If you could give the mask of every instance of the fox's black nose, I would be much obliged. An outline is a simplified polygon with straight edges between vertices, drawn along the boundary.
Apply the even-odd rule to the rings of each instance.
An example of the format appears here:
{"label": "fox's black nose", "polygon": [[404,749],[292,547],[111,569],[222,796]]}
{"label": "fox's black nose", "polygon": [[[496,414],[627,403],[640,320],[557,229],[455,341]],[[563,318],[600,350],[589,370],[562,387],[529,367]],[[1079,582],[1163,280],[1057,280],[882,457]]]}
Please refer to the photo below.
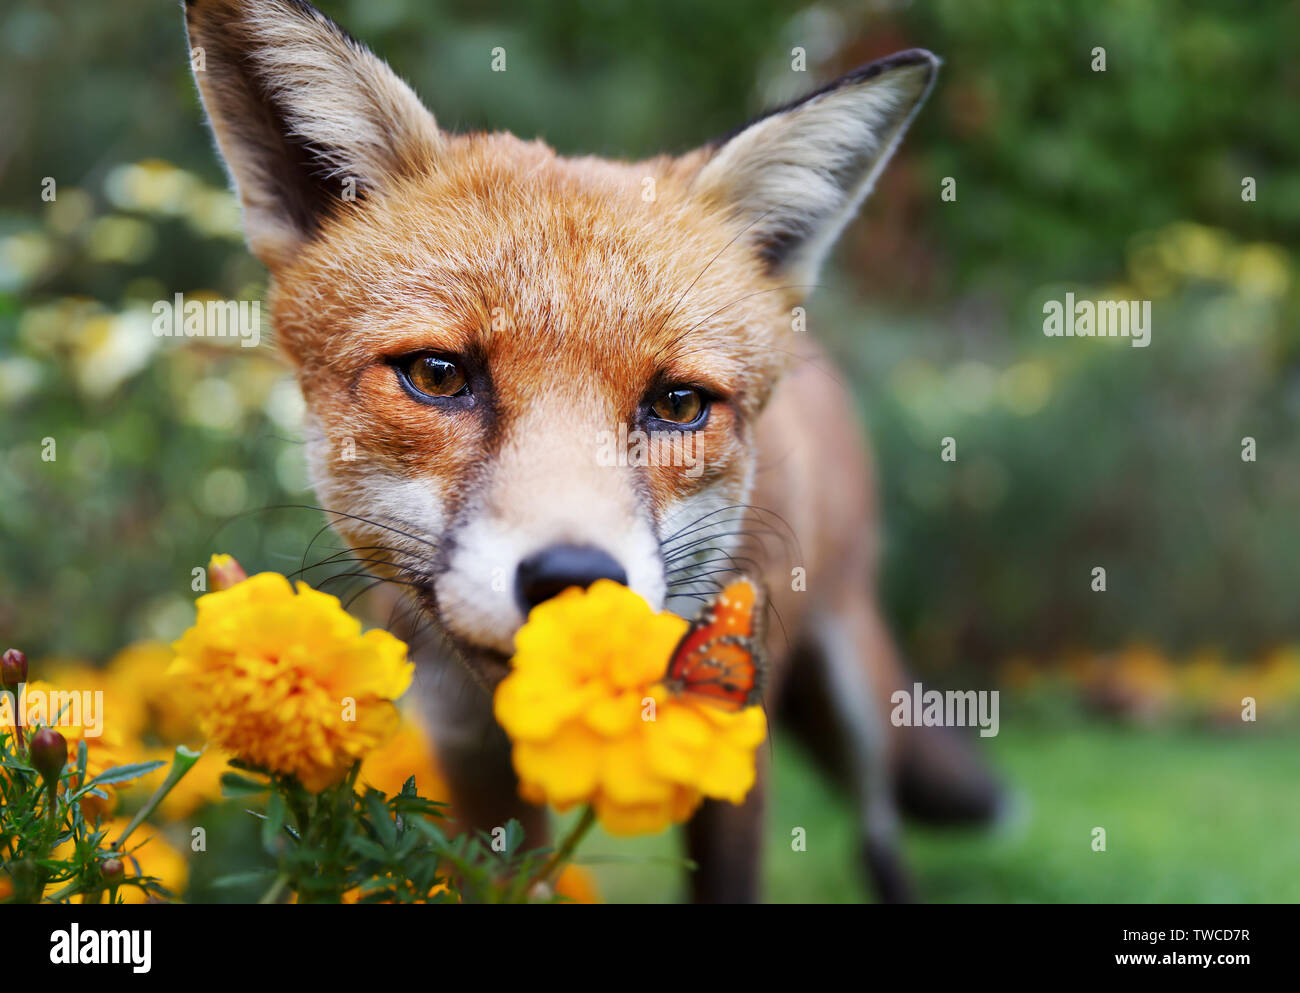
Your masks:
{"label": "fox's black nose", "polygon": [[586,588],[599,579],[609,579],[624,585],[627,581],[626,573],[616,560],[602,550],[590,546],[554,545],[526,557],[518,566],[515,584],[515,597],[522,611],[526,616],[532,608],[570,587]]}

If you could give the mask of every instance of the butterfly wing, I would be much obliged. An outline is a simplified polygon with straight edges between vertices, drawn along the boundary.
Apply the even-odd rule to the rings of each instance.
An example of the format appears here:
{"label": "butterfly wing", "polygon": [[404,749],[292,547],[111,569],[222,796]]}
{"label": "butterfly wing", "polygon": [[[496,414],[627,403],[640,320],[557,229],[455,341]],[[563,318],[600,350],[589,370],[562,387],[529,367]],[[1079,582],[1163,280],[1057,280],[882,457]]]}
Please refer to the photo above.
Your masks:
{"label": "butterfly wing", "polygon": [[703,700],[734,712],[761,701],[765,670],[761,655],[761,598],[757,586],[746,578],[727,585],[714,601],[706,605],[678,644],[669,662],[665,682],[674,693]]}

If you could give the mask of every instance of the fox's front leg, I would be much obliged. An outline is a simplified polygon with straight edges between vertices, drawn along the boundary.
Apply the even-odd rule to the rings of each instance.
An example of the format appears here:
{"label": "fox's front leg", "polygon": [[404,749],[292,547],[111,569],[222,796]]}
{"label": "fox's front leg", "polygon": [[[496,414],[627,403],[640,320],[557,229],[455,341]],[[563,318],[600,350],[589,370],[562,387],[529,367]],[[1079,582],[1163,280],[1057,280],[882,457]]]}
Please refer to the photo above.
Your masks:
{"label": "fox's front leg", "polygon": [[510,742],[492,715],[492,696],[470,678],[461,664],[453,659],[420,659],[416,673],[424,714],[433,734],[439,765],[451,792],[451,829],[457,833],[480,829],[491,833],[494,828],[503,827],[512,819],[518,820],[525,831],[524,848],[536,848],[548,843],[546,811],[519,798],[517,778],[510,759]]}
{"label": "fox's front leg", "polygon": [[725,801],[706,800],[688,823],[686,829],[687,854],[697,865],[690,877],[691,896],[694,903],[755,903],[759,901],[763,828],[763,813],[767,775],[766,764],[759,755],[755,783],[743,804],[735,805]]}

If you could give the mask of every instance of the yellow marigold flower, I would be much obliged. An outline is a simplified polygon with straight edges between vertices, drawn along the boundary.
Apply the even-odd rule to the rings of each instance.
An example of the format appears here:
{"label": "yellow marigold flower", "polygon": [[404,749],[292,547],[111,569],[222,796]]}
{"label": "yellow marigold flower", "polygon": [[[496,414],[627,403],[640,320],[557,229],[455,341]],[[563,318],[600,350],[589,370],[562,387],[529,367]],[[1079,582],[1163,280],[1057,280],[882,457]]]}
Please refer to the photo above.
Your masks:
{"label": "yellow marigold flower", "polygon": [[513,762],[520,779],[520,795],[533,803],[550,803],[561,811],[580,803],[591,803],[605,829],[616,834],[652,833],[688,818],[705,796],[741,803],[755,782],[755,750],[766,735],[766,717],[758,706],[732,712],[669,692],[661,683],[671,654],[689,624],[672,613],[654,613],[639,594],[605,579],[585,590],[571,589],[537,606],[517,635],[512,670],[495,692],[495,714],[513,741]]}
{"label": "yellow marigold flower", "polygon": [[404,643],[378,628],[362,634],[360,622],[343,609],[337,598],[298,583],[297,593],[283,575],[263,572],[227,589],[198,598],[196,623],[173,646],[177,656],[172,671],[206,702],[200,723],[211,741],[245,761],[276,773],[294,775],[308,789],[316,793],[341,780],[353,763],[391,735],[397,724],[397,712],[392,702],[409,687],[413,671]]}

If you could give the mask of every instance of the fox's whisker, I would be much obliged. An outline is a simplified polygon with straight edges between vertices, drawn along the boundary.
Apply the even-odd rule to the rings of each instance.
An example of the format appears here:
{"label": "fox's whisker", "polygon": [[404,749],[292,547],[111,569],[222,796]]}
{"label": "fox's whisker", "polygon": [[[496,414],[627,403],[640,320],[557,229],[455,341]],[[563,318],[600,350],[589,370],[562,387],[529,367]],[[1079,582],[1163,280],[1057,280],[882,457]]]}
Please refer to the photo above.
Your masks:
{"label": "fox's whisker", "polygon": [[404,580],[384,577],[376,577],[370,572],[350,572],[332,575],[316,583],[312,588],[323,592],[326,585],[339,580],[348,579],[358,579],[370,581],[368,585],[373,586],[382,583],[388,583],[415,588],[420,588],[421,584],[415,581]]}
{"label": "fox's whisker", "polygon": [[381,584],[396,582],[391,580],[380,578],[366,585],[359,591],[348,599],[343,605],[345,609],[350,610],[355,601]]}
{"label": "fox's whisker", "polygon": [[693,595],[697,594],[711,598],[717,595],[721,588],[716,585],[706,586],[702,589],[693,588],[689,589],[675,589],[667,595],[671,597],[685,595]]}
{"label": "fox's whisker", "polygon": [[699,523],[692,527],[684,527],[661,541],[661,548],[668,551],[680,542],[694,534],[724,525],[741,523],[744,519],[745,511],[729,507],[729,511],[739,516],[733,517],[720,517],[707,523]]}
{"label": "fox's whisker", "polygon": [[[696,562],[691,562],[686,565],[676,567],[665,571],[665,579],[686,571],[697,570],[701,567],[726,560],[721,557],[713,557],[715,558],[702,559]],[[732,571],[728,568],[715,571]],[[669,580],[669,586],[673,581]]]}
{"label": "fox's whisker", "polygon": [[756,551],[766,554],[767,548],[760,540],[765,536],[764,532],[750,529],[744,529],[735,531],[717,532],[699,538],[684,546],[672,550],[671,554],[667,555],[664,560],[666,566],[672,565],[685,558],[689,559],[699,555],[699,550],[702,546],[706,547],[711,543],[733,538],[742,539],[737,547],[748,547],[746,543],[753,539],[759,539]]}
{"label": "fox's whisker", "polygon": [[666,548],[682,537],[701,529],[712,525],[702,525],[703,522],[719,514],[734,512],[745,514],[769,515],[777,520],[793,538],[794,534],[793,528],[781,515],[762,507],[751,504],[732,504],[717,509],[685,523],[674,532],[664,537],[661,541],[661,547]]}
{"label": "fox's whisker", "polygon": [[690,528],[719,514],[730,512],[745,512],[750,508],[745,504],[728,504],[710,511],[683,523],[680,527],[664,537],[661,543],[667,543],[686,532]]}
{"label": "fox's whisker", "polygon": [[327,565],[335,565],[346,561],[371,562],[394,565],[400,568],[407,568],[398,561],[394,560],[375,560],[353,557],[355,552],[376,551],[386,552],[396,556],[404,555],[403,551],[386,546],[374,545],[372,546],[359,546],[355,548],[344,549],[324,558],[303,566],[299,569],[285,575],[290,579]]}
{"label": "fox's whisker", "polygon": [[405,567],[397,566],[389,560],[363,557],[350,557],[327,563],[321,563],[321,565],[350,565],[365,566],[369,565],[380,566],[391,566],[397,569],[398,577],[385,577],[378,575],[373,569],[359,575],[368,575],[374,578],[388,578],[397,581],[399,577],[409,575],[414,579],[418,579],[419,575],[416,571]]}
{"label": "fox's whisker", "polygon": [[[720,576],[737,575],[736,569],[729,565],[718,569],[701,571],[688,576],[670,581],[666,584],[668,589],[672,589],[679,584],[707,579],[717,584],[720,588],[724,585],[724,581],[708,577]],[[712,561],[721,561],[716,559]]]}
{"label": "fox's whisker", "polygon": [[[715,551],[725,556],[727,561],[733,563],[735,572],[742,573],[746,570],[739,566],[741,562],[755,573],[761,572],[759,565],[755,560],[747,556],[735,555],[721,548],[713,548],[708,551]],[[685,581],[685,579],[689,577],[684,577],[675,581],[679,582]]]}
{"label": "fox's whisker", "polygon": [[665,560],[670,561],[697,555],[699,546],[733,540],[757,551],[766,551],[765,539],[778,537],[771,530],[760,527],[740,527],[724,529],[719,528],[693,538],[689,541],[669,549],[665,550]]}
{"label": "fox's whisker", "polygon": [[[291,509],[310,510],[343,518],[383,529],[436,549],[437,545],[434,541],[363,516],[313,505],[301,504],[271,505],[264,510]],[[409,522],[401,521],[409,526],[414,526]]]}

